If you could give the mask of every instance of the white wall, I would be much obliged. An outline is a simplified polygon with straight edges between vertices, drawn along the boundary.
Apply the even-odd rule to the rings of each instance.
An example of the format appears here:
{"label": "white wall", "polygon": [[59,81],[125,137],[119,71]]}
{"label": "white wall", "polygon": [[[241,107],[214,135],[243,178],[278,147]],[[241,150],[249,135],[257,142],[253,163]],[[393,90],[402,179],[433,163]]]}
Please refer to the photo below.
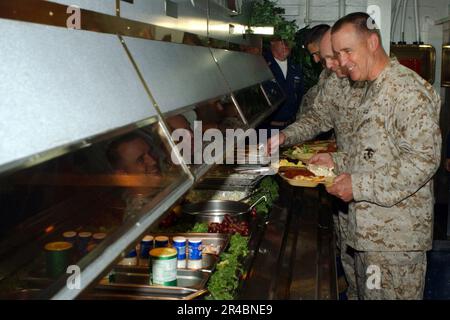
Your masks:
{"label": "white wall", "polygon": [[[391,0],[345,0],[345,12],[342,13],[342,16],[348,13],[362,11],[367,12],[368,5],[378,5],[381,10],[378,23],[380,23],[384,45],[387,52],[389,53],[390,31],[390,26]],[[332,25],[339,17],[339,0],[310,0],[310,21],[309,25],[312,26],[322,23],[326,23]],[[305,18],[306,14],[306,0],[279,0],[278,5],[286,9],[285,17],[289,20],[295,20],[300,27],[304,27],[306,24]],[[386,25],[384,20],[389,22]]]}
{"label": "white wall", "polygon": [[[441,70],[441,50],[443,42],[442,33],[442,26],[436,26],[435,21],[439,20],[449,15],[450,0],[418,0],[421,37],[424,43],[433,45],[436,49],[436,78],[434,86],[439,92],[440,88]],[[339,13],[339,0],[310,0],[311,4],[310,17],[312,21],[309,26],[313,26],[322,23],[332,24],[338,19]],[[288,20],[295,20],[300,28],[305,27],[305,4],[306,0],[278,0],[278,5],[286,9],[285,16]],[[413,0],[409,0],[408,3],[405,33],[405,40],[409,43],[415,42],[415,30]],[[367,11],[367,6],[371,0],[346,0],[346,14],[359,11]],[[398,42],[400,39],[401,20],[400,15],[395,26],[390,26],[396,28],[392,41]],[[401,0],[392,0],[392,8],[396,3]]]}
{"label": "white wall", "polygon": [[[313,26],[322,23],[333,24],[339,17],[339,0],[311,0],[311,9],[310,14],[313,21],[309,26]],[[278,5],[286,9],[285,17],[289,20],[296,20],[297,23],[301,28],[305,26],[305,4],[306,0],[278,0]],[[346,14],[353,12],[363,11],[365,12],[367,8],[367,0],[346,0]]]}

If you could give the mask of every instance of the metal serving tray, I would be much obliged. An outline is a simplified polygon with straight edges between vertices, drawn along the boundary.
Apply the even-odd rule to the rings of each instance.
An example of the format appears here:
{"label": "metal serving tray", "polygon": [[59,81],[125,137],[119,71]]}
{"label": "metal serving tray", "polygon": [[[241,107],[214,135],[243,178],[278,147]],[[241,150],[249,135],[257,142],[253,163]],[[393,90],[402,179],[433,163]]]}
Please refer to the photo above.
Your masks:
{"label": "metal serving tray", "polygon": [[251,190],[247,189],[242,191],[238,190],[219,190],[197,189],[193,189],[185,196],[185,200],[190,203],[196,203],[213,200],[225,200],[240,201],[243,199],[247,198],[247,196],[251,194]]}
{"label": "metal serving tray", "polygon": [[[109,278],[105,278],[100,282],[100,286],[105,285],[119,286],[126,285],[138,285],[144,288],[149,288],[157,290],[164,290],[168,288],[165,286],[159,286],[150,284],[150,276],[149,272],[145,273],[140,273],[118,272],[115,270]],[[204,288],[209,277],[209,274],[199,270],[179,269],[177,271],[177,286],[174,287],[188,291],[195,291]]]}
{"label": "metal serving tray", "polygon": [[[148,262],[142,263],[141,261],[140,265],[133,266],[119,265],[114,266],[113,270],[116,272],[122,273],[149,274],[149,266]],[[203,254],[202,259],[202,269],[199,271],[211,273],[214,269],[218,259],[218,256],[211,254]],[[191,269],[184,269],[189,270]],[[181,269],[179,270],[185,270]]]}
{"label": "metal serving tray", "polygon": [[[207,292],[206,287],[207,282],[218,261],[218,255],[210,254],[204,254],[202,259],[203,265],[201,270],[177,269],[177,286],[173,287],[164,286],[150,285],[150,271],[148,265],[128,266],[120,265],[116,265],[108,277],[103,278],[93,291],[83,296],[82,298],[89,299],[113,299],[146,300],[162,299],[169,300],[190,300],[199,297]],[[209,245],[220,246],[219,254],[228,247],[231,235],[225,234],[199,233],[159,233],[155,236],[163,235],[168,236],[170,243],[175,236],[182,236],[186,238],[202,238],[202,245]]]}
{"label": "metal serving tray", "polygon": [[197,271],[185,269],[177,269],[177,286],[173,287],[159,286],[150,284],[150,276],[149,272],[143,273],[139,272],[135,273],[114,271],[109,277],[102,279],[95,289],[96,290],[109,290],[134,292],[135,294],[152,295],[172,295],[175,293],[180,296],[184,296],[203,289],[205,287],[210,275],[208,272]]}
{"label": "metal serving tray", "polygon": [[264,176],[257,173],[248,174],[240,173],[239,170],[243,168],[248,169],[257,169],[262,167],[258,165],[241,165],[239,166],[219,166],[209,173],[197,184],[196,189],[202,189],[230,191],[242,191],[249,192],[256,187],[257,184]]}
{"label": "metal serving tray", "polygon": [[[158,234],[160,233],[154,235],[157,236],[161,235],[169,237],[170,244],[173,237],[179,236],[184,237],[187,239],[192,238],[198,238],[202,239],[202,245],[205,246],[212,245],[216,247],[220,245],[220,249],[217,255],[220,255],[228,246],[231,237],[229,234],[213,233],[166,233]],[[217,261],[214,261],[214,268]],[[212,270],[211,267],[207,269]],[[203,262],[206,263],[208,262]]]}
{"label": "metal serving tray", "polygon": [[177,269],[177,287],[172,287],[164,286],[150,285],[150,277],[149,273],[130,273],[114,271],[109,277],[103,278],[93,291],[83,297],[87,299],[130,299],[134,300],[141,299],[192,299],[206,292],[204,289],[209,278],[210,273],[185,269]]}

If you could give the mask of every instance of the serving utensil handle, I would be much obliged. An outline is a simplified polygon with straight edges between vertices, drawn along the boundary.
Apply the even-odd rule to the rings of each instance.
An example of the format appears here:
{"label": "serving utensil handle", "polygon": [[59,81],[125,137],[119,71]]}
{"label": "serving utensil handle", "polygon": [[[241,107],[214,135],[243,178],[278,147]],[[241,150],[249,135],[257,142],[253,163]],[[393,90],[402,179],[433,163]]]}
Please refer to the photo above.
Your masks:
{"label": "serving utensil handle", "polygon": [[259,203],[263,200],[267,202],[267,198],[265,195],[260,198],[254,203],[249,207],[248,211],[250,211]]}

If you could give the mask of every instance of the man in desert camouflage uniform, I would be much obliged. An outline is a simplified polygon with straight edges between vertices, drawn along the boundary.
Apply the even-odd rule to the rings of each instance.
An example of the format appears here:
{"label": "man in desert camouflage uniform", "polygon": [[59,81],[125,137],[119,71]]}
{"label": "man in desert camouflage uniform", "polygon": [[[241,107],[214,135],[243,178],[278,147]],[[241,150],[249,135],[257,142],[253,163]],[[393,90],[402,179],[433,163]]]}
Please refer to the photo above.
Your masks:
{"label": "man in desert camouflage uniform", "polygon": [[318,82],[305,93],[302,99],[302,101],[300,105],[299,110],[296,116],[296,121],[300,120],[303,115],[311,109],[317,96],[318,96],[321,89],[325,86],[326,82],[326,80],[330,77],[332,73],[329,69],[325,68],[321,73],[319,76]]}
{"label": "man in desert camouflage uniform", "polygon": [[317,155],[311,159],[311,163],[333,166],[340,174],[332,186],[327,188],[330,193],[349,203],[347,242],[355,251],[354,274],[357,280],[358,295],[360,299],[421,299],[423,295],[426,266],[426,251],[431,249],[432,243],[433,209],[433,197],[432,178],[440,164],[441,138],[439,124],[440,99],[431,85],[414,72],[399,64],[396,59],[389,59],[382,46],[379,31],[368,26],[374,26],[373,20],[366,13],[353,13],[341,19],[333,26],[332,35],[333,47],[343,67],[347,67],[351,79],[355,81],[367,81],[367,89],[354,116],[353,135],[352,142],[347,152],[341,153]]}
{"label": "man in desert camouflage uniform", "polygon": [[[334,129],[337,140],[337,146],[340,151],[347,152],[350,146],[353,132],[353,115],[358,107],[364,92],[364,83],[354,83],[348,79],[346,70],[340,68],[338,60],[334,56],[331,43],[331,30],[325,34],[320,42],[320,54],[326,66],[326,77],[321,77],[323,82],[320,86],[319,92],[317,96],[314,100],[309,111],[302,115],[302,117],[281,132],[279,137],[272,138],[269,142],[269,149],[275,150],[277,143],[278,138],[281,145],[292,145],[304,142],[312,139],[319,133]],[[337,215],[333,215],[333,221],[337,247],[340,252],[341,261],[344,269],[353,270],[353,258],[348,255],[345,238],[347,231],[347,208],[343,208]],[[351,272],[345,272],[348,285],[347,295],[349,299],[356,299],[356,279]]]}
{"label": "man in desert camouflage uniform", "polygon": [[307,34],[304,41],[304,46],[307,50],[316,64],[322,64],[324,68],[319,77],[318,82],[305,93],[302,99],[296,118],[296,120],[299,120],[303,114],[307,112],[312,106],[315,99],[319,93],[320,90],[323,86],[325,81],[331,74],[331,72],[326,66],[323,59],[320,54],[320,43],[323,37],[327,32],[331,30],[330,26],[326,24],[321,24],[312,28]]}

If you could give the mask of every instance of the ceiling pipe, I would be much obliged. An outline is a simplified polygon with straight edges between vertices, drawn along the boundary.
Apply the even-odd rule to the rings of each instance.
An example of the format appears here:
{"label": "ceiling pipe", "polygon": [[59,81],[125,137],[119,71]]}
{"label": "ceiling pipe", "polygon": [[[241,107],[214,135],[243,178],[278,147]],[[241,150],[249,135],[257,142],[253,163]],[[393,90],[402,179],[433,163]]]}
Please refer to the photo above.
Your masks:
{"label": "ceiling pipe", "polygon": [[420,26],[420,23],[418,11],[418,0],[414,0],[414,6],[415,18],[416,36],[416,40],[417,44],[421,44]]}
{"label": "ceiling pipe", "polygon": [[399,1],[394,1],[394,2],[391,9],[393,10],[391,11],[395,14],[392,16],[391,23],[392,24],[395,17],[395,15],[397,11],[397,7],[399,2],[401,2],[401,0],[397,0]]}
{"label": "ceiling pipe", "polygon": [[401,22],[401,42],[402,44],[406,44],[405,37],[405,32],[406,16],[408,0],[404,0],[403,3],[402,21]]}
{"label": "ceiling pipe", "polygon": [[307,26],[311,23],[310,14],[311,4],[311,0],[306,0],[305,3],[305,19],[304,21],[306,26]]}
{"label": "ceiling pipe", "polygon": [[393,11],[394,12],[393,16],[393,20],[391,26],[391,42],[395,42],[395,33],[396,27],[398,20],[399,14],[401,11],[403,0],[398,0],[396,3],[396,4]]}
{"label": "ceiling pipe", "polygon": [[339,0],[339,18],[343,18],[341,17],[345,16],[346,10],[346,1],[344,0]]}

